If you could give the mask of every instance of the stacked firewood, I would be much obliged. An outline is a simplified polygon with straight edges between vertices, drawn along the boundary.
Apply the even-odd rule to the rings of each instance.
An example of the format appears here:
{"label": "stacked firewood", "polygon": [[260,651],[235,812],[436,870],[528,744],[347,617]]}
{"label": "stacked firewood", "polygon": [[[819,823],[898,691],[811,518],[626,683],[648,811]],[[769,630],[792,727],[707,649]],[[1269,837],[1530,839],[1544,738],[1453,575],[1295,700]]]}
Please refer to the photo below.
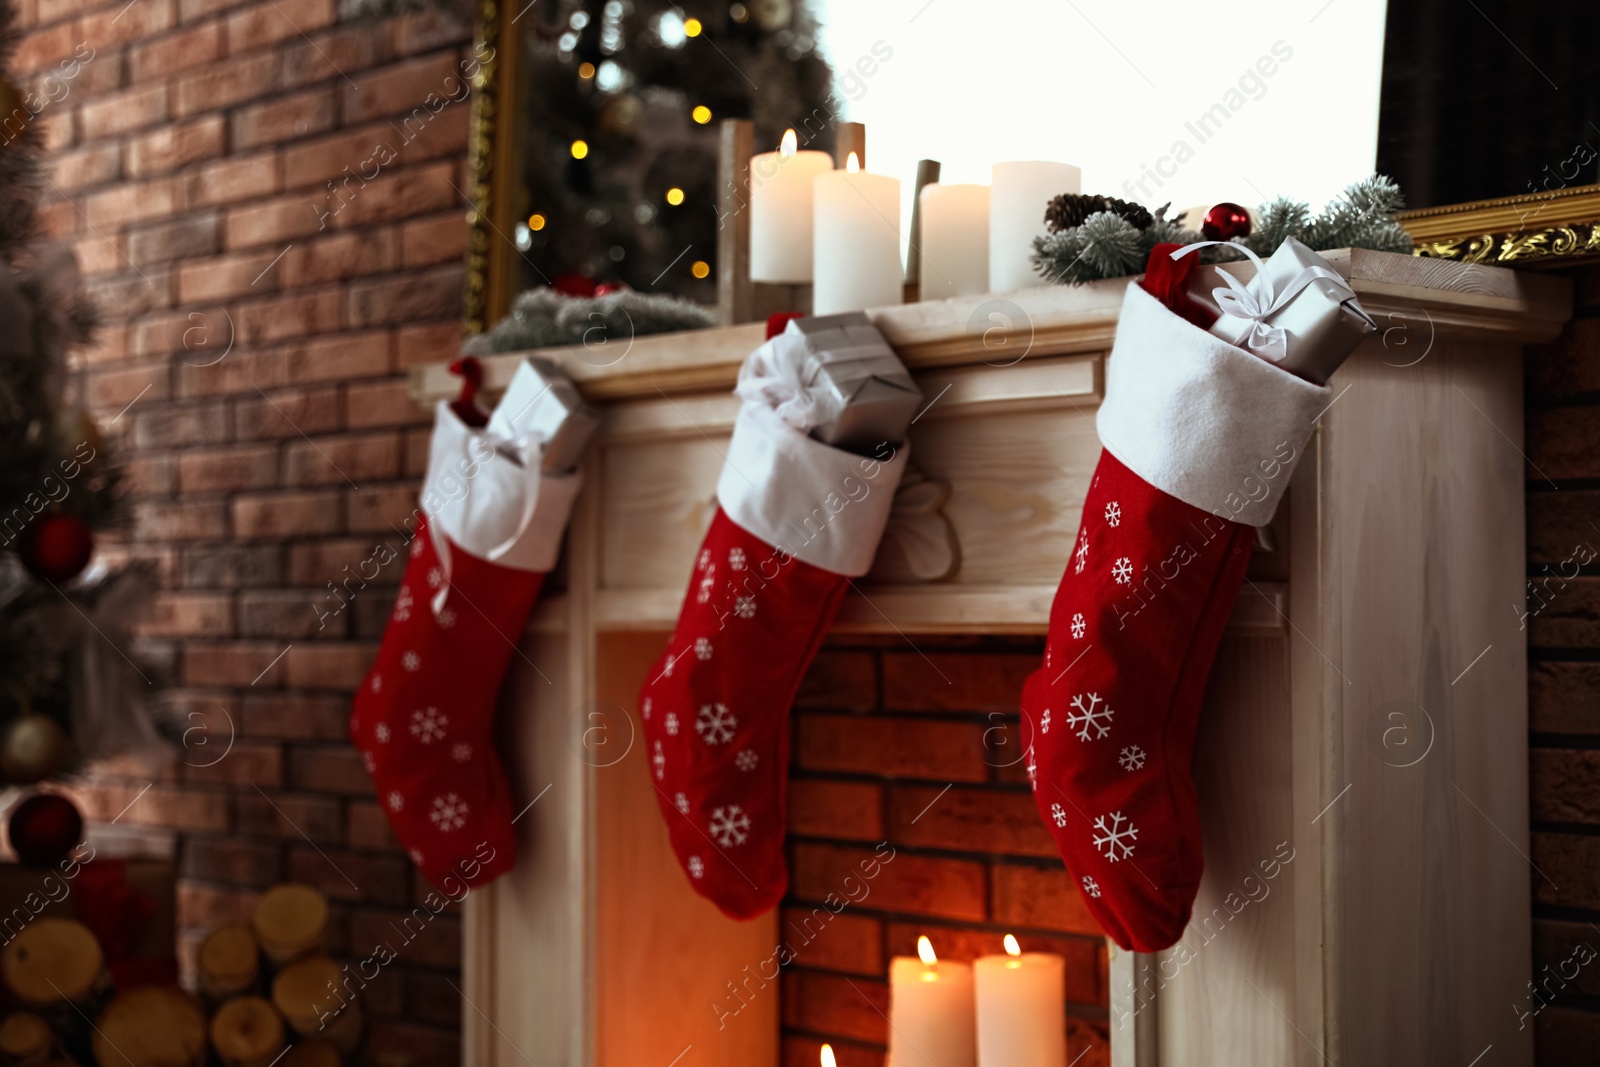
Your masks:
{"label": "stacked firewood", "polygon": [[15,1067],[202,1067],[216,1062],[228,1067],[337,1067],[354,1061],[365,1036],[364,1011],[355,991],[357,983],[326,955],[327,900],[316,889],[287,883],[270,889],[259,902],[251,924],[226,924],[212,931],[201,944],[196,964],[198,989],[193,993],[174,985],[145,985],[119,990],[112,987],[99,942],[84,924],[65,918],[39,917],[18,931],[1,929],[0,978],[14,1005],[0,1020],[0,1060]]}

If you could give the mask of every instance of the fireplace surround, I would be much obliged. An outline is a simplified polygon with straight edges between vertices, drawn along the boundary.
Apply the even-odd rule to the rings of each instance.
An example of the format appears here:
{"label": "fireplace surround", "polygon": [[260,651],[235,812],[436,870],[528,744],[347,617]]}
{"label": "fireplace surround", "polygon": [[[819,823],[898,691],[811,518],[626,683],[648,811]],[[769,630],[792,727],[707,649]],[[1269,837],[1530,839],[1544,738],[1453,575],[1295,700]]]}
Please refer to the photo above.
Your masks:
{"label": "fireplace surround", "polygon": [[[1108,953],[1104,1025],[1112,1064],[1468,1062],[1489,1044],[1514,1063],[1532,1063],[1531,1031],[1518,1031],[1512,1011],[1530,971],[1525,644],[1507,607],[1523,599],[1521,346],[1553,338],[1570,313],[1565,280],[1359,250],[1328,255],[1383,328],[1333,379],[1334,395],[1256,559],[1212,678],[1196,761],[1208,867],[1188,936],[1165,954]],[[509,761],[524,803],[518,869],[465,903],[465,1059],[473,1063],[760,1065],[814,1062],[810,1034],[860,1038],[841,1062],[877,1062],[869,1021],[832,1030],[816,1017],[848,1010],[798,965],[779,995],[751,996],[732,1017],[714,1005],[783,939],[784,911],[734,924],[689,890],[671,858],[639,746],[633,694],[675,620],[737,404],[729,392],[740,361],[762,340],[758,325],[542,351],[564,365],[605,418],[569,536],[564,590],[540,606],[506,691]],[[875,570],[845,602],[833,640],[876,643],[880,665],[936,641],[1040,636],[1099,448],[1093,422],[1124,284],[1117,281],[884,308],[869,312],[932,401],[911,434],[914,485],[903,487]],[[957,860],[891,815],[896,805],[952,787],[935,805],[961,803],[963,760],[989,758],[986,781],[1004,782],[1004,737],[985,733],[986,706],[957,708],[949,764],[908,763],[878,677],[872,704],[811,735],[843,784],[903,792],[881,830],[896,857],[882,886],[897,918],[877,947],[901,953],[908,926],[935,935],[942,920],[925,903],[970,878],[977,938],[1013,920],[1022,934],[1059,930],[1073,897],[1050,888],[1048,854],[1000,893],[1000,861]],[[823,847],[834,864],[855,854],[790,824],[796,892]],[[806,763],[813,710],[798,713],[796,793],[813,787]],[[417,370],[412,393],[427,400],[453,390],[442,365]],[[518,356],[489,360],[489,385],[505,385]],[[985,698],[1012,706],[1016,679],[1005,676]],[[864,693],[842,685],[837,700],[864,702]],[[988,950],[955,937],[952,952]],[[1094,1002],[1073,1017],[1094,1024]]]}

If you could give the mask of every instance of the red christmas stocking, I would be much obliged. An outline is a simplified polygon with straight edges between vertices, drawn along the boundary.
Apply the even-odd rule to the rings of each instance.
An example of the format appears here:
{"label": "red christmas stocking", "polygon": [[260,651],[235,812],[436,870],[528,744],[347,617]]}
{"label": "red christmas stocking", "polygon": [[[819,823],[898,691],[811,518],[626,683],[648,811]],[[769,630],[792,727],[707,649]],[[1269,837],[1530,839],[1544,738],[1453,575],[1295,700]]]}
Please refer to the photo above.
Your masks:
{"label": "red christmas stocking", "polygon": [[[639,708],[653,782],[675,852],[694,889],[733,918],[753,918],[774,906],[785,893],[787,874],[783,853],[790,706],[851,579],[869,571],[906,460],[907,447],[884,445],[870,458],[820,444],[760,399],[747,399],[738,417],[717,489],[719,506],[699,551],[677,627],[642,689]],[[747,368],[769,356],[773,346],[804,344],[797,336],[784,333],[756,352]]]}
{"label": "red christmas stocking", "polygon": [[[546,572],[553,566],[581,477],[541,475],[539,440],[520,437],[513,419],[485,432],[467,425],[449,404],[440,402],[407,570],[375,661],[356,697],[348,731],[376,785],[379,802],[413,862],[434,885],[453,892],[452,885],[485,883],[508,871],[514,863],[513,804],[504,771],[492,744],[493,710],[497,691]],[[527,383],[520,372],[500,405],[501,412],[525,409]]]}
{"label": "red christmas stocking", "polygon": [[1222,341],[1172,311],[1138,285],[1128,286],[1097,424],[1104,450],[1085,501],[1078,537],[1053,605],[1044,666],[1027,679],[1022,700],[1035,799],[1070,871],[1079,878],[1086,904],[1109,936],[1124,948],[1150,953],[1176,943],[1187,924],[1202,868],[1200,828],[1190,765],[1201,700],[1214,657],[1242,582],[1257,527],[1270,521],[1329,392]]}

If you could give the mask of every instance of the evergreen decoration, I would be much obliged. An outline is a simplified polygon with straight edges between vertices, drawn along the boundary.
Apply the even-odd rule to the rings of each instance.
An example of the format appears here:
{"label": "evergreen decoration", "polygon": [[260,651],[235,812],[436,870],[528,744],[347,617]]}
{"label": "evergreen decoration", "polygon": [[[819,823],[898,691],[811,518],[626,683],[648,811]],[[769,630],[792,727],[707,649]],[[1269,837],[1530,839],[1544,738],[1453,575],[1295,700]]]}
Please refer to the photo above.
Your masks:
{"label": "evergreen decoration", "polygon": [[524,292],[514,303],[512,311],[485,333],[470,338],[462,347],[463,355],[483,355],[569,345],[583,345],[591,349],[615,345],[620,354],[629,340],[636,336],[705,328],[715,325],[715,314],[697,304],[675,297],[624,290],[593,297],[568,296],[547,288]]}
{"label": "evergreen decoration", "polygon": [[[1159,243],[1191,244],[1202,237],[1165,216],[1168,204],[1156,210],[1142,227],[1125,202],[1108,198],[1067,194],[1053,199],[1045,217],[1051,232],[1034,240],[1033,262],[1038,273],[1053,282],[1076,284],[1141,272],[1152,248]],[[1317,251],[1349,247],[1410,254],[1415,245],[1394,216],[1405,207],[1402,192],[1392,179],[1378,174],[1353,183],[1314,217],[1308,204],[1280,197],[1262,205],[1250,237],[1236,241],[1265,259],[1291,235]],[[1199,252],[1206,263],[1244,259],[1243,252],[1215,246]],[[1109,206],[1084,214],[1076,224],[1068,224],[1099,201]]]}
{"label": "evergreen decoration", "polygon": [[1147,228],[1154,221],[1151,212],[1139,204],[1115,198],[1089,194],[1059,194],[1047,204],[1045,215],[1046,228],[1053,233],[1081,225],[1091,214],[1108,211],[1125,219],[1137,229]]}

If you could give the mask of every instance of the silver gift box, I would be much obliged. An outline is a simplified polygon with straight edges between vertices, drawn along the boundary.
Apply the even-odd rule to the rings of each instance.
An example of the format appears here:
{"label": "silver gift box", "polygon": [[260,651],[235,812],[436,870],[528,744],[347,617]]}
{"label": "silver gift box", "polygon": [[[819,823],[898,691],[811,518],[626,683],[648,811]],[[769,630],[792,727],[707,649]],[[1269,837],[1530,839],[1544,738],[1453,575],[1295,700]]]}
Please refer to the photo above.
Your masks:
{"label": "silver gift box", "polygon": [[536,434],[543,442],[541,469],[550,473],[562,473],[575,469],[589,440],[598,425],[598,414],[584,403],[574,383],[555,363],[542,359],[529,357],[518,367],[509,386],[490,418],[489,431],[498,437],[512,442]]}
{"label": "silver gift box", "polygon": [[[1324,384],[1364,338],[1379,329],[1346,285],[1321,278],[1313,280],[1293,299],[1265,322],[1285,332],[1287,355],[1274,364],[1311,382]],[[1219,267],[1209,266],[1198,271],[1189,291],[1192,298],[1220,318],[1208,331],[1231,344],[1241,345],[1253,322],[1222,312],[1212,294],[1214,289],[1226,286]],[[1289,237],[1265,263],[1265,273],[1278,291],[1309,266],[1333,270],[1326,260],[1297,239]]]}
{"label": "silver gift box", "polygon": [[883,442],[902,443],[924,396],[876,327],[860,312],[794,319],[787,328],[805,338],[807,351],[802,377],[806,385],[823,392],[837,416],[810,431],[813,439],[846,450],[870,455]]}

